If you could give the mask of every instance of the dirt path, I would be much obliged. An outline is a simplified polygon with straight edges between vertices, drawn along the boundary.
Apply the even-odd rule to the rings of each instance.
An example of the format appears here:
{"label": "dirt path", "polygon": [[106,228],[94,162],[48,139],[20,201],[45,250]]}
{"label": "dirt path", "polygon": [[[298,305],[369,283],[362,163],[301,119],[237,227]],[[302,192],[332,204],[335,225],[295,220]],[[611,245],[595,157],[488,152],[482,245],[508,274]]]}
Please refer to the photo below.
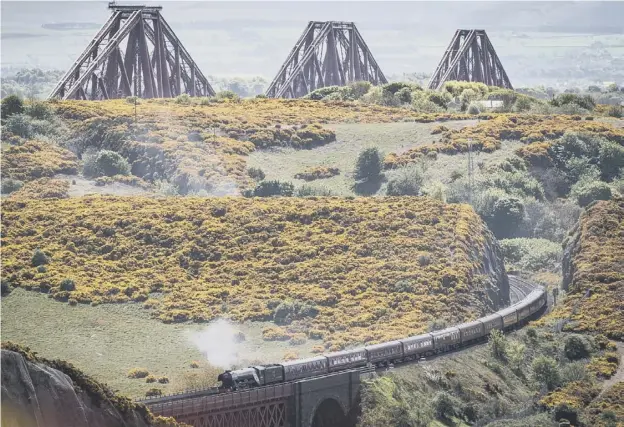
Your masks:
{"label": "dirt path", "polygon": [[617,372],[609,379],[603,382],[601,391],[597,398],[599,397],[611,388],[611,387],[620,382],[624,382],[624,343],[620,342],[616,342],[617,352],[620,358],[620,363]]}

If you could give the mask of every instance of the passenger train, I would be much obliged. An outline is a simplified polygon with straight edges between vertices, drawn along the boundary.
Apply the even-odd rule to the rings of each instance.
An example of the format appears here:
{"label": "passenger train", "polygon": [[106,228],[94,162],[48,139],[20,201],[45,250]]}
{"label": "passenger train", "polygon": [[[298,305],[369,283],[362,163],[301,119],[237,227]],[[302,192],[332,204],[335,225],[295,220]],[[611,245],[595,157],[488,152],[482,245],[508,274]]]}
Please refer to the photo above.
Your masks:
{"label": "passenger train", "polygon": [[542,287],[534,290],[521,301],[509,307],[477,320],[441,330],[384,343],[331,353],[315,357],[284,362],[277,364],[250,367],[221,373],[217,378],[221,383],[220,389],[232,391],[268,385],[322,375],[348,369],[386,366],[446,352],[487,339],[492,329],[508,331],[523,324],[547,306],[547,293]]}

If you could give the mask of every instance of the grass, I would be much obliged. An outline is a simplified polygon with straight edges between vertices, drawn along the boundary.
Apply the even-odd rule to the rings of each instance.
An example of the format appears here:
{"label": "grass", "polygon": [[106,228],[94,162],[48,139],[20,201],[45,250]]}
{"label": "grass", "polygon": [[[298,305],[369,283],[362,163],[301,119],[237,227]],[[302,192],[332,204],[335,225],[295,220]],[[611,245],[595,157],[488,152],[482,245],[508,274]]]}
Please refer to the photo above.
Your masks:
{"label": "grass", "polygon": [[[479,275],[484,253],[492,237],[485,225],[468,205],[449,205],[427,198],[274,198],[258,199],[236,198],[199,198],[151,199],[139,197],[88,197],[77,199],[38,200],[3,203],[3,279],[14,286],[49,292],[53,298],[75,304],[141,302],[155,309],[154,315],[166,322],[204,322],[225,316],[235,321],[276,321],[284,324],[289,335],[304,332],[312,339],[323,338],[327,349],[338,350],[350,344],[389,340],[420,332],[431,319],[445,316],[450,322],[473,318],[499,303],[482,298],[487,286],[498,278]],[[32,257],[37,248],[45,252],[50,261],[43,270],[32,264]],[[75,289],[61,289],[61,283],[69,277],[75,284]],[[162,293],[160,300],[153,296]]]}
{"label": "grass", "polygon": [[[353,179],[352,172],[358,155],[364,148],[377,147],[383,152],[401,152],[420,145],[433,143],[439,137],[430,133],[439,124],[433,123],[415,123],[344,124],[335,124],[326,126],[336,132],[336,141],[327,145],[315,148],[313,151],[284,148],[269,150],[257,150],[250,154],[247,161],[248,167],[256,167],[262,169],[266,175],[266,179],[275,180],[289,181],[298,186],[308,183],[304,180],[293,178],[296,174],[307,168],[320,167],[336,167],[341,171],[340,175],[314,182],[310,186],[321,186],[331,190],[333,194],[344,196],[355,195],[352,189]],[[455,129],[473,125],[476,121],[455,121],[445,122],[445,126]]]}
{"label": "grass", "polygon": [[[2,340],[26,345],[43,357],[69,361],[88,374],[128,396],[143,397],[146,391],[155,386],[142,379],[128,379],[128,371],[143,367],[158,378],[165,376],[169,378],[170,383],[155,385],[167,393],[192,388],[216,385],[216,375],[224,369],[213,366],[190,338],[205,330],[205,326],[185,324],[165,324],[150,318],[150,311],[144,309],[138,304],[113,304],[94,307],[79,305],[71,307],[53,300],[42,294],[16,288],[8,295],[2,297]],[[314,341],[294,347],[287,342],[267,342],[262,340],[262,330],[265,323],[237,325],[234,329],[244,334],[246,340],[234,348],[229,367],[240,367],[259,362],[266,363],[282,360],[286,354],[294,349],[302,356],[310,355]],[[227,336],[223,336],[217,346],[222,345]],[[192,367],[193,362],[197,363],[197,368]]]}

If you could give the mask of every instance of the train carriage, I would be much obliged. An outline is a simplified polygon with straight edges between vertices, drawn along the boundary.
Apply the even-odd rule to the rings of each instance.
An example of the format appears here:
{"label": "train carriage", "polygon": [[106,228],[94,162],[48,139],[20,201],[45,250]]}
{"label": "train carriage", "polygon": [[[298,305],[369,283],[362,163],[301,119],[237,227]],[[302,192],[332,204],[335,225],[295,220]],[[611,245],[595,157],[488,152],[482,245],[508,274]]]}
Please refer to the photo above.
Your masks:
{"label": "train carriage", "polygon": [[275,383],[284,382],[284,370],[282,365],[276,364],[271,365],[259,366],[254,366],[258,376],[260,384],[265,385],[269,385]]}
{"label": "train carriage", "polygon": [[372,363],[389,362],[403,358],[403,350],[402,345],[400,341],[394,341],[368,346],[366,346],[365,349],[367,353],[368,361]]}
{"label": "train carriage", "polygon": [[537,312],[544,306],[547,304],[547,300],[546,293],[543,288],[542,288],[537,291],[538,295],[536,299],[530,303],[530,311],[531,315],[535,314]]}
{"label": "train carriage", "polygon": [[461,335],[459,329],[456,327],[451,327],[439,331],[435,331],[431,333],[434,340],[434,348],[436,352],[444,351],[445,349],[459,345],[461,341]]}
{"label": "train carriage", "polygon": [[503,329],[503,320],[499,313],[495,313],[479,319],[479,321],[483,324],[484,328],[484,335],[489,335],[492,329],[501,330]]}
{"label": "train carriage", "polygon": [[471,342],[479,339],[485,337],[484,327],[483,323],[477,320],[472,322],[464,323],[457,326],[460,332],[461,340],[462,344]]}
{"label": "train carriage", "polygon": [[324,355],[312,358],[283,362],[281,364],[284,370],[284,381],[291,381],[297,379],[319,375],[328,374],[328,360]]}
{"label": "train carriage", "polygon": [[347,350],[326,354],[328,361],[328,370],[331,372],[349,368],[353,368],[365,366],[367,363],[367,356],[365,348],[355,348],[357,349]]}
{"label": "train carriage", "polygon": [[502,317],[503,323],[503,329],[507,329],[516,325],[518,321],[517,312],[517,306],[513,306],[502,310],[498,311],[498,314]]}
{"label": "train carriage", "polygon": [[419,355],[426,354],[434,350],[433,336],[430,333],[402,339],[400,341],[403,346],[403,352],[404,356],[415,356]]}

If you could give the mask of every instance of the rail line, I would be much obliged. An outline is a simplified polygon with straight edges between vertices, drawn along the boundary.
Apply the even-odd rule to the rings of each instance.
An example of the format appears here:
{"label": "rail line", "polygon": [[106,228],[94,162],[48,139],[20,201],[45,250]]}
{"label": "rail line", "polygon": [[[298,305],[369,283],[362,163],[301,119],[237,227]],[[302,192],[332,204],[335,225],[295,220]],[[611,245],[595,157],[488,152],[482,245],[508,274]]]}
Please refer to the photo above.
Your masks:
{"label": "rail line", "polygon": [[[212,387],[194,390],[187,390],[178,393],[155,397],[135,399],[136,402],[151,406],[156,405],[160,406],[169,403],[189,400],[221,394],[225,396],[233,394],[237,392],[228,392],[221,390],[217,387]],[[525,280],[515,276],[509,276],[510,305],[516,304],[528,295],[535,287],[535,285]],[[475,343],[440,354],[434,355],[427,358],[429,360],[463,351],[482,344],[476,341]],[[384,373],[393,367],[376,368],[366,367],[352,370],[358,371],[363,375],[375,373]],[[318,379],[336,374],[331,373],[312,377],[309,379]],[[403,362],[399,365],[403,366],[420,362],[417,360]],[[259,392],[263,389],[268,389],[277,385],[270,385],[253,389]],[[301,380],[295,380],[287,383],[281,383],[281,385],[293,384]],[[251,390],[244,390],[237,393],[249,392]]]}

